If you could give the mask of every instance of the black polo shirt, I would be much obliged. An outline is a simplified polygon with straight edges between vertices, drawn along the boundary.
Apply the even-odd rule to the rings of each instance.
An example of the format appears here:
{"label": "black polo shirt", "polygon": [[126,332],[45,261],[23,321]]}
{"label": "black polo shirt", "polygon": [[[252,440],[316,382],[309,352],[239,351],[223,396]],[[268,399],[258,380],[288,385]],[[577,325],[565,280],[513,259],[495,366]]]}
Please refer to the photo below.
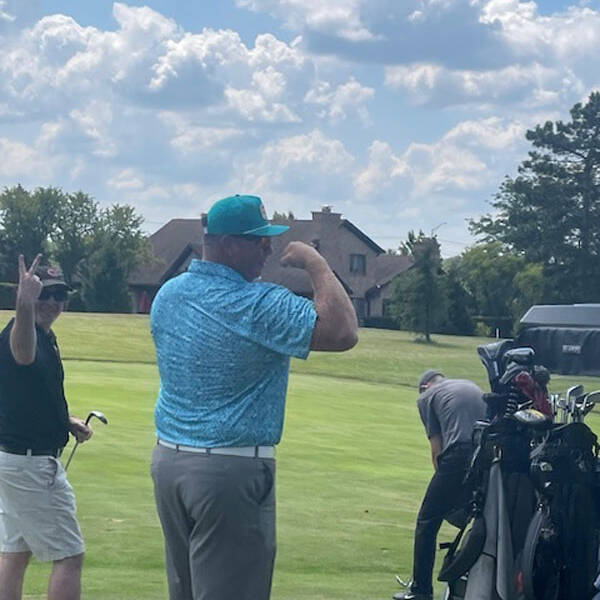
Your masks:
{"label": "black polo shirt", "polygon": [[16,363],[10,349],[10,333],[14,323],[13,318],[0,334],[0,444],[22,448],[30,448],[44,450],[64,447],[68,441],[69,425],[68,408],[63,389],[64,373],[55,335],[36,325],[37,338],[36,355],[34,362],[30,365],[20,365]]}

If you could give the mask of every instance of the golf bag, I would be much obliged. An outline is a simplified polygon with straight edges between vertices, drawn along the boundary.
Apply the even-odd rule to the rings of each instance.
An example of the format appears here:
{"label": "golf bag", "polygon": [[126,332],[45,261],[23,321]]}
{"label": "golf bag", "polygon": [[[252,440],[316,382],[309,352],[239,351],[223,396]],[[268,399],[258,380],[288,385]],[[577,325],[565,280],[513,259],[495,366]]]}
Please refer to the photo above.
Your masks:
{"label": "golf bag", "polygon": [[532,451],[531,476],[538,494],[538,506],[528,529],[521,568],[523,575],[523,588],[525,600],[533,600],[537,598],[590,600],[596,591],[593,586],[597,571],[599,514],[597,481],[598,447],[597,436],[583,423],[569,423],[556,426],[549,431],[547,437]]}
{"label": "golf bag", "polygon": [[598,449],[596,437],[584,423],[554,424],[547,388],[549,373],[544,367],[534,364],[535,354],[531,348],[515,348],[511,339],[478,347],[478,352],[487,371],[492,392],[484,396],[488,406],[487,420],[476,424],[474,431],[475,449],[467,482],[475,491],[469,507],[471,518],[471,529],[463,529],[452,544],[446,545],[448,550],[439,579],[448,582],[448,599],[460,600],[590,600],[594,594],[593,583],[597,567],[599,497],[596,472]]}

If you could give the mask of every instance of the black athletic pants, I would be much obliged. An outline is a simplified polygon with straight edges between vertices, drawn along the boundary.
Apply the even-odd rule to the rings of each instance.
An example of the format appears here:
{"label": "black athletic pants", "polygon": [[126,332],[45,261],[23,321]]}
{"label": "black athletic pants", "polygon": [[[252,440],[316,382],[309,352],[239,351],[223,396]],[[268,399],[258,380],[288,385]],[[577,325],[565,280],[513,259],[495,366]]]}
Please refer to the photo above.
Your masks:
{"label": "black athletic pants", "polygon": [[427,594],[433,594],[432,577],[435,558],[437,534],[445,517],[458,508],[465,506],[468,499],[468,493],[463,483],[472,454],[472,443],[456,444],[445,451],[438,460],[438,469],[434,474],[429,484],[417,518],[414,543],[413,582],[411,589],[412,593]]}

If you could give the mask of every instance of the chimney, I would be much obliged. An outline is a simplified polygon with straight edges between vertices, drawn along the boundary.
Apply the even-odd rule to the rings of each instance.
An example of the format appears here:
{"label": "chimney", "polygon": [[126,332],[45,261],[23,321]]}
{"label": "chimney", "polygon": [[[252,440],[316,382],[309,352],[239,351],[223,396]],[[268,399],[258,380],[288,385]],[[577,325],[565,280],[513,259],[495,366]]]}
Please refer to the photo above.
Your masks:
{"label": "chimney", "polygon": [[328,222],[333,221],[341,221],[341,213],[332,212],[332,205],[325,205],[321,207],[321,211],[312,211],[312,219],[314,222],[327,220]]}

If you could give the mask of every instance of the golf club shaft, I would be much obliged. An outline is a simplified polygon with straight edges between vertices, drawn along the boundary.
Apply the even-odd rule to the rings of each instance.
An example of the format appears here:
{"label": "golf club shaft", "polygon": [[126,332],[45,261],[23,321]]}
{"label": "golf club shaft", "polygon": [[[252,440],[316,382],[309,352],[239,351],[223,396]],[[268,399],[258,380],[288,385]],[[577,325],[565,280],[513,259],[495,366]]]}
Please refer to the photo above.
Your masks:
{"label": "golf club shaft", "polygon": [[80,442],[78,441],[76,441],[74,446],[68,459],[64,467],[65,471],[67,470],[71,461],[78,446]]}

